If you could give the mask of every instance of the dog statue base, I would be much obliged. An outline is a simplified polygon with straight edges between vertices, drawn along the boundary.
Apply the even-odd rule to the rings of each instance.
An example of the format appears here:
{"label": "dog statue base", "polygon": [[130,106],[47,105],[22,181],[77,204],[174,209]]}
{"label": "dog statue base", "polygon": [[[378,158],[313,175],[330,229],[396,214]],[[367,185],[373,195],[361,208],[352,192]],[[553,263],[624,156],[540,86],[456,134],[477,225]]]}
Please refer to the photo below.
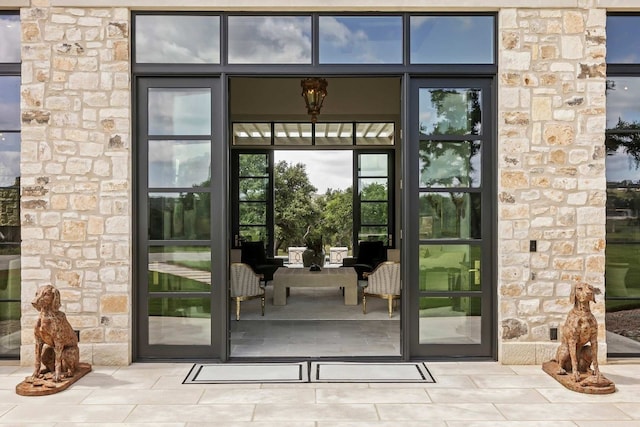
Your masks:
{"label": "dog statue base", "polygon": [[580,372],[580,381],[576,382],[571,374],[572,373],[559,374],[560,368],[558,364],[555,360],[551,360],[542,364],[543,371],[547,373],[566,388],[573,391],[588,394],[610,394],[616,392],[615,384],[606,378],[601,374],[599,379],[590,372]]}
{"label": "dog statue base", "polygon": [[91,364],[81,362],[76,368],[72,377],[67,378],[63,378],[58,382],[53,381],[53,372],[47,372],[40,378],[26,377],[25,380],[20,383],[16,386],[16,394],[24,396],[41,396],[55,394],[68,388],[77,381],[92,370]]}

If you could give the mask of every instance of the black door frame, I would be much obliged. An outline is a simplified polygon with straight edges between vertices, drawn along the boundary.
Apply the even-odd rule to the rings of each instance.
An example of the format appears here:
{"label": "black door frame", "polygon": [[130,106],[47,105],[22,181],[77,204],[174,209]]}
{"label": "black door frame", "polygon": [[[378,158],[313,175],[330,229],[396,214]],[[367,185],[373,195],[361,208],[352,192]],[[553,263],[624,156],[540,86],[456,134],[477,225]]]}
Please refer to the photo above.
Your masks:
{"label": "black door frame", "polygon": [[[134,354],[136,359],[153,359],[183,357],[228,360],[230,354],[227,288],[227,269],[214,266],[228,266],[231,244],[231,206],[227,206],[229,199],[230,170],[229,129],[219,123],[228,123],[228,96],[226,75],[218,77],[138,77],[135,82],[138,99],[136,114],[138,118],[136,155],[139,178],[135,188],[134,207],[138,213],[136,217],[137,243],[136,247],[137,257],[135,276],[137,281],[134,304],[138,312],[133,318],[135,331]],[[211,346],[189,346],[191,353],[187,354],[176,346],[149,346],[145,344],[148,339],[145,316],[149,316],[146,308],[147,290],[148,240],[146,219],[147,207],[141,200],[146,200],[147,180],[140,180],[147,175],[146,155],[144,151],[147,147],[145,91],[152,82],[155,87],[193,87],[196,81],[209,82],[212,89],[212,141],[212,164],[212,181],[222,183],[214,189],[218,196],[212,195],[211,217],[222,219],[211,223],[211,241],[201,241],[211,247],[212,283],[226,284],[212,289],[212,335]],[[495,303],[496,299],[495,286],[486,285],[483,295],[483,320],[482,336],[485,347],[483,351],[460,351],[460,346],[438,346],[440,350],[433,352],[423,352],[416,348],[415,341],[418,325],[412,317],[417,311],[417,286],[411,285],[418,283],[418,232],[417,200],[418,188],[416,168],[417,140],[411,131],[415,122],[414,99],[417,94],[416,89],[420,83],[441,80],[430,76],[416,77],[405,74],[402,79],[403,101],[401,107],[400,162],[400,187],[396,196],[400,204],[399,230],[401,235],[396,236],[394,246],[400,249],[402,266],[403,294],[401,299],[402,309],[400,336],[402,361],[420,358],[455,356],[495,358],[497,352]],[[496,259],[490,255],[495,253],[495,214],[493,210],[495,196],[484,195],[483,205],[490,204],[483,216],[483,232],[489,241],[483,249],[482,283],[495,284]],[[482,121],[490,127],[488,142],[496,141],[494,128],[495,108],[494,77],[466,77],[460,79],[448,78],[461,83],[483,81],[489,96],[488,104],[489,118]],[[495,171],[495,154],[483,153],[483,171]],[[497,187],[495,174],[483,173],[483,186],[490,192]],[[174,296],[193,296],[193,294],[177,294]],[[213,200],[225,200],[225,203],[214,203]],[[212,242],[224,242],[221,246]],[[172,241],[165,244],[179,243]]]}
{"label": "black door frame", "polygon": [[[134,79],[134,92],[137,98],[134,104],[134,113],[137,118],[136,141],[133,151],[136,175],[134,180],[132,208],[135,213],[133,220],[136,237],[134,252],[136,261],[133,265],[133,275],[136,279],[132,305],[137,310],[132,319],[134,333],[133,352],[135,360],[168,359],[178,356],[185,359],[226,359],[227,323],[211,322],[211,345],[149,345],[148,300],[152,297],[211,297],[211,319],[219,313],[226,313],[228,302],[226,297],[227,285],[227,270],[214,267],[228,264],[226,244],[214,244],[214,242],[225,242],[229,231],[225,228],[227,215],[226,205],[215,202],[227,198],[228,159],[225,140],[224,115],[226,115],[223,79],[219,77],[142,77]],[[149,235],[149,210],[147,194],[155,190],[148,187],[148,149],[149,145],[147,92],[150,87],[165,88],[211,88],[211,135],[206,138],[211,140],[211,166],[210,205],[211,219],[220,217],[221,221],[210,221],[210,240],[150,240]],[[211,251],[211,291],[206,293],[198,292],[151,292],[149,288],[148,269],[149,246],[208,246]],[[206,139],[201,136],[170,135],[158,139]],[[177,192],[190,190],[190,188],[170,188],[157,191]]]}
{"label": "black door frame", "polygon": [[[422,358],[439,358],[454,357],[495,359],[497,352],[497,296],[495,272],[497,271],[496,246],[496,237],[497,223],[495,211],[496,201],[495,191],[497,183],[495,154],[497,150],[495,77],[469,76],[442,77],[422,75],[407,77],[405,84],[405,99],[403,116],[405,132],[401,152],[403,163],[402,173],[403,187],[403,210],[402,221],[403,237],[401,249],[403,260],[403,305],[407,310],[404,321],[404,345],[403,354],[405,359]],[[420,192],[418,163],[419,141],[419,109],[418,100],[420,87],[478,87],[483,90],[482,107],[482,119],[483,127],[481,160],[482,168],[481,188],[482,206],[481,228],[482,232],[481,245],[482,250],[481,269],[482,298],[481,307],[481,344],[419,344],[419,310],[418,301],[419,295],[432,296],[442,296],[437,293],[419,292],[419,211],[418,196]],[[458,297],[473,296],[474,292],[454,292],[450,296]],[[473,239],[456,239],[455,243],[464,244],[474,243]]]}

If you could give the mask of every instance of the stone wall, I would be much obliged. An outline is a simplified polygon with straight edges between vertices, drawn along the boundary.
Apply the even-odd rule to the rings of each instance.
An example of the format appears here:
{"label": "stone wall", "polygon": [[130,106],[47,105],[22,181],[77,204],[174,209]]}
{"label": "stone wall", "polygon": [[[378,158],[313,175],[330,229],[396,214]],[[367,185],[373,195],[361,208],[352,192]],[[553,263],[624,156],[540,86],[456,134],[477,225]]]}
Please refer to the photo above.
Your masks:
{"label": "stone wall", "polygon": [[[605,36],[606,10],[589,7],[591,1],[582,1],[584,9],[504,9],[499,12],[499,139],[498,240],[499,358],[505,364],[541,363],[551,357],[559,343],[550,341],[550,328],[562,325],[570,306],[568,298],[571,285],[578,281],[586,281],[603,290],[604,281],[605,215],[606,190],[604,133],[605,129]],[[594,309],[599,325],[599,339],[605,341],[604,295],[600,295]],[[606,344],[599,347],[601,361],[606,358]],[[529,251],[531,240],[536,241],[536,252]]]}
{"label": "stone wall", "polygon": [[[121,365],[130,363],[132,334],[131,215],[131,130],[129,42],[129,11],[125,8],[72,8],[48,7],[49,0],[33,0],[31,8],[22,9],[22,162],[21,166],[22,284],[22,364],[29,365],[33,359],[33,326],[37,315],[30,302],[39,284],[52,283],[62,291],[63,309],[80,335],[82,360],[99,365]],[[498,137],[498,329],[499,359],[504,363],[541,363],[550,358],[558,343],[549,340],[549,327],[562,325],[569,307],[568,297],[571,284],[583,279],[602,289],[604,281],[605,214],[605,10],[593,8],[594,0],[579,0],[577,9],[502,9],[499,14]],[[605,340],[603,295],[594,309],[600,325],[600,339]],[[537,252],[528,250],[531,241],[536,240]],[[606,354],[606,345],[600,345],[601,361]]]}
{"label": "stone wall", "polygon": [[130,363],[131,331],[131,235],[130,119],[129,14],[128,9],[54,8],[48,6],[48,0],[39,0],[21,11],[22,41],[22,80],[21,95],[22,141],[21,187],[22,261],[22,337],[21,362],[28,365],[33,359],[33,327],[37,314],[30,304],[37,287],[52,282],[61,292],[63,308],[73,327],[80,331],[81,360],[100,365],[121,365]]}

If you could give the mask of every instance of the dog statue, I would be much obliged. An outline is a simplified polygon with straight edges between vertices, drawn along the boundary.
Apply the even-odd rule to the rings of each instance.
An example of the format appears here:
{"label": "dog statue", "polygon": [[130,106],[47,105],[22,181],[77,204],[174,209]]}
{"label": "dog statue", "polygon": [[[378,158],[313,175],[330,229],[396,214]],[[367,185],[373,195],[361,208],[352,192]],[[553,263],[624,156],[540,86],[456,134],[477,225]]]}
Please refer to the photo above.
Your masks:
{"label": "dog statue", "polygon": [[[60,293],[53,285],[47,284],[38,289],[32,304],[39,312],[38,319],[34,329],[35,343],[35,367],[32,378],[42,378],[45,373],[52,372],[54,382],[59,382],[64,378],[71,378],[79,365],[79,352],[77,335],[68,321],[65,314],[60,309]],[[41,369],[43,364],[46,369]]]}
{"label": "dog statue", "polygon": [[578,283],[571,286],[570,301],[573,305],[562,328],[562,342],[557,350],[555,359],[560,368],[558,373],[563,375],[570,371],[575,382],[579,382],[581,378],[580,372],[587,372],[593,364],[593,373],[599,381],[601,375],[599,369],[597,356],[598,348],[598,326],[595,317],[591,311],[590,302],[595,302],[595,291],[592,285],[585,283]]}
{"label": "dog statue", "polygon": [[[613,383],[602,376],[599,369],[598,358],[598,325],[595,317],[591,311],[590,302],[596,302],[595,297],[597,291],[592,285],[585,283],[577,283],[572,286],[570,297],[570,301],[573,305],[562,328],[562,341],[556,352],[555,359],[543,364],[543,370],[570,389],[586,393],[599,394],[611,393],[615,391],[615,387]],[[587,378],[582,379],[582,373],[587,374]],[[569,372],[571,373],[570,380],[566,380]]]}

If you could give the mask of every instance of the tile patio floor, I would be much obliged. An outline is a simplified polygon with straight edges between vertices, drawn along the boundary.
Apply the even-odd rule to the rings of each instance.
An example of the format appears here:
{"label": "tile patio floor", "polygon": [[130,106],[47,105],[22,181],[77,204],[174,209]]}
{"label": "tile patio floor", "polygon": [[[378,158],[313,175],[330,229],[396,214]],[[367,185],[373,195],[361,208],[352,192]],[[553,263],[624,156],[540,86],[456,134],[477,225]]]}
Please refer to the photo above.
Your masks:
{"label": "tile patio floor", "polygon": [[587,395],[568,391],[545,374],[539,366],[503,366],[495,362],[431,362],[427,364],[437,384],[318,384],[181,385],[192,364],[164,363],[136,363],[126,367],[95,366],[93,371],[64,392],[44,397],[24,397],[15,394],[14,387],[30,373],[30,369],[7,362],[0,363],[0,426],[129,426],[180,427],[199,426],[232,427],[529,427],[640,427],[640,360],[612,361],[601,368],[605,375],[616,383],[618,391],[610,395]]}

